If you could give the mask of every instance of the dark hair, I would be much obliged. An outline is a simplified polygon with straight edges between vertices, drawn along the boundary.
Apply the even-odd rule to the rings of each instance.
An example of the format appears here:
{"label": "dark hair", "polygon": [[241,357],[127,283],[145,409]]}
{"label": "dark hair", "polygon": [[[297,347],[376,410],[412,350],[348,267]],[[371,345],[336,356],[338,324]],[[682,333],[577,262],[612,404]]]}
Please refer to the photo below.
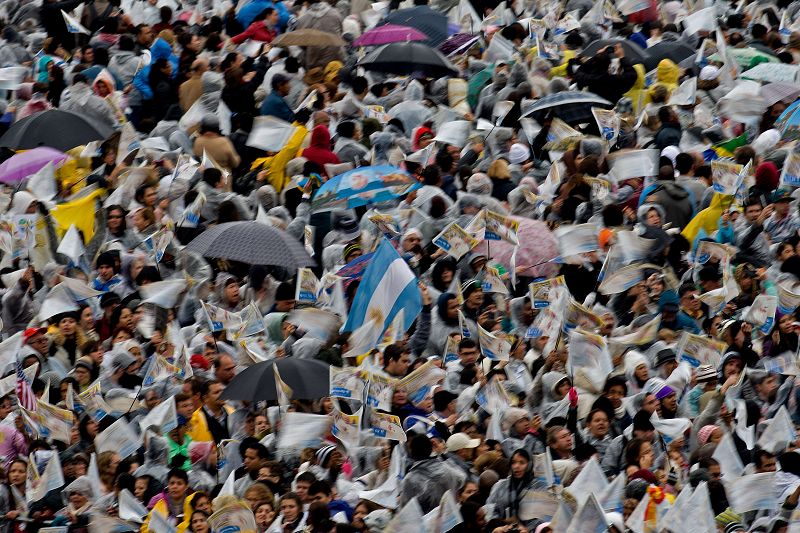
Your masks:
{"label": "dark hair", "polygon": [[275,11],[275,9],[271,7],[267,7],[254,17],[253,21],[262,21],[266,19],[269,15]]}
{"label": "dark hair", "polygon": [[629,467],[631,465],[640,466],[638,461],[641,453],[641,450],[645,443],[649,443],[643,439],[633,438],[627,445],[625,449],[625,455],[626,463]]}
{"label": "dark hair", "polygon": [[692,168],[694,164],[694,157],[689,154],[685,153],[679,153],[676,157],[675,164],[676,168],[680,174],[685,174],[689,172]]}
{"label": "dark hair", "polygon": [[429,458],[433,450],[431,441],[426,435],[418,434],[410,439],[409,444],[409,456],[416,461],[420,461]]}
{"label": "dark hair", "polygon": [[331,496],[332,492],[331,485],[327,481],[321,480],[316,480],[309,486],[308,491],[308,495],[311,496],[318,494],[322,494],[326,496]]}
{"label": "dark hair", "polygon": [[215,187],[222,179],[222,172],[218,169],[213,167],[211,168],[204,169],[202,178],[205,183],[211,187]]}
{"label": "dark hair", "polygon": [[117,44],[121,52],[132,52],[136,46],[133,39],[130,35],[121,35]]}
{"label": "dark hair", "polygon": [[369,84],[367,79],[361,76],[358,76],[353,79],[351,86],[354,94],[361,94],[365,92],[368,88]]}
{"label": "dark hair", "polygon": [[188,484],[188,476],[187,472],[180,468],[173,468],[169,470],[169,471],[166,477],[168,481],[173,478],[177,478],[182,480]]}
{"label": "dark hair", "polygon": [[608,393],[612,387],[617,386],[621,386],[625,391],[625,395],[627,395],[627,382],[624,376],[620,375],[616,376],[613,376],[607,379],[603,389],[603,393]]}
{"label": "dark hair", "polygon": [[460,351],[465,348],[478,348],[478,344],[471,338],[461,338],[463,339],[459,342],[458,349]]}
{"label": "dark hair", "polygon": [[593,408],[587,415],[585,421],[586,419],[586,424],[589,424],[592,420],[592,419],[596,414],[601,413],[607,416],[608,418],[608,414],[605,410],[598,408]]}
{"label": "dark hair", "polygon": [[252,449],[256,450],[258,457],[263,460],[268,460],[272,457],[269,451],[264,445],[257,441],[251,441],[249,442],[243,442],[240,446],[240,453],[243,459],[245,453],[247,449]]}
{"label": "dark hair", "polygon": [[756,467],[760,467],[765,459],[775,458],[775,455],[763,449],[755,449],[753,456],[753,461]]}
{"label": "dark hair", "polygon": [[712,174],[712,168],[708,165],[702,165],[695,168],[694,175],[697,178],[710,178]]}
{"label": "dark hair", "polygon": [[352,121],[343,121],[337,125],[336,131],[337,135],[342,137],[351,138],[355,135],[356,127],[356,123]]}
{"label": "dark hair", "polygon": [[160,8],[160,13],[159,13],[162,24],[170,24],[173,14],[172,9],[168,6],[165,5]]}
{"label": "dark hair", "polygon": [[306,471],[299,474],[295,479],[295,483],[300,482],[304,482],[312,484],[317,480],[316,476],[312,473],[308,471]]}
{"label": "dark hair", "polygon": [[386,367],[391,361],[395,361],[399,360],[405,352],[401,347],[396,344],[391,344],[385,348],[383,356],[383,363]]}
{"label": "dark hair", "polygon": [[751,27],[751,34],[753,39],[761,39],[765,37],[768,33],[768,29],[761,24],[757,23]]}

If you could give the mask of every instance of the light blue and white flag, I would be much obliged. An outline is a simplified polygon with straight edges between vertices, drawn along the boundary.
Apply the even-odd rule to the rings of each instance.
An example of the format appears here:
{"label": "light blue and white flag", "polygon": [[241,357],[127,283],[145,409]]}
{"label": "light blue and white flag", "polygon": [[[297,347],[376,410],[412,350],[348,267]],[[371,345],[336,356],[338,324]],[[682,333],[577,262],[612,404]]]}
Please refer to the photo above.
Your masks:
{"label": "light blue and white flag", "polygon": [[372,258],[364,274],[353,301],[347,321],[341,331],[354,331],[365,323],[373,320],[382,325],[380,334],[375,340],[376,344],[392,323],[396,315],[403,309],[405,318],[403,326],[406,332],[422,309],[421,296],[417,285],[418,281],[413,272],[388,240],[384,238]]}
{"label": "light blue and white flag", "polygon": [[91,35],[90,31],[82,25],[80,23],[77,19],[68,14],[62,9],[62,15],[68,31],[69,33],[78,34],[82,34]]}

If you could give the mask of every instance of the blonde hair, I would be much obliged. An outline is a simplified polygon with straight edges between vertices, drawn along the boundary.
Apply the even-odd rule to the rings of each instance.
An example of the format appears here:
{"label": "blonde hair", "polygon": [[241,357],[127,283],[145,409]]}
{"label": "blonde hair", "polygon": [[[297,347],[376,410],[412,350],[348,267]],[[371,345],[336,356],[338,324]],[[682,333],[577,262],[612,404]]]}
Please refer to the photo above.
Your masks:
{"label": "blonde hair", "polygon": [[505,179],[511,179],[511,173],[509,169],[509,165],[507,161],[503,159],[497,159],[491,163],[488,169],[487,174],[490,178]]}

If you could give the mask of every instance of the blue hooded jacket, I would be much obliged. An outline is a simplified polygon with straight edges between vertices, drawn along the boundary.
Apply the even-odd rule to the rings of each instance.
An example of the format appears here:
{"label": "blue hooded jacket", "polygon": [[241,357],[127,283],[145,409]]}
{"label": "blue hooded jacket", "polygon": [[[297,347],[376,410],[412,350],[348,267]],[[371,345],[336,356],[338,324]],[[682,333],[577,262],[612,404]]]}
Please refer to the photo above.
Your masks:
{"label": "blue hooded jacket", "polygon": [[279,1],[275,3],[269,0],[251,0],[238,11],[236,15],[236,20],[246,29],[252,23],[256,16],[262,12],[266,8],[271,7],[277,10],[279,16],[278,25],[280,30],[284,30],[289,22],[290,14],[284,3]]}
{"label": "blue hooded jacket", "polygon": [[153,98],[153,93],[149,83],[149,77],[151,66],[156,60],[163,58],[167,59],[172,66],[172,72],[171,77],[174,78],[177,74],[179,62],[178,57],[174,55],[172,48],[164,39],[157,38],[150,47],[151,59],[150,64],[141,69],[135,76],[133,80],[133,86],[141,95],[144,100],[149,100]]}

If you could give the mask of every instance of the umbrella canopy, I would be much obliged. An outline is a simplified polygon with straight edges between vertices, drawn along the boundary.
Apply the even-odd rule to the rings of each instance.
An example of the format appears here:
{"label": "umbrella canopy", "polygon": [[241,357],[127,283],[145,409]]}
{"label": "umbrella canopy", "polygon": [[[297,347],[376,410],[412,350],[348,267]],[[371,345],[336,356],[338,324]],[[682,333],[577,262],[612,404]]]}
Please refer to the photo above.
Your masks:
{"label": "umbrella canopy", "polygon": [[0,182],[12,184],[16,184],[40,170],[48,164],[59,165],[70,157],[60,151],[47,147],[39,147],[15,155],[0,164]]}
{"label": "umbrella canopy", "polygon": [[443,42],[448,38],[448,21],[447,16],[440,13],[425,5],[411,8],[397,10],[384,17],[383,24],[391,24],[412,27],[417,29],[426,35],[428,39],[425,43],[431,46],[437,46]]}
{"label": "umbrella canopy", "polygon": [[282,230],[255,221],[242,221],[219,224],[206,230],[187,245],[186,250],[197,253],[205,257],[230,260],[255,265],[272,265],[293,269],[315,265],[313,259],[309,256],[301,242]]}
{"label": "umbrella canopy", "polygon": [[[755,48],[749,47],[737,48],[728,46],[727,51],[736,61],[741,69],[747,69],[751,67],[751,63],[756,59],[761,62],[776,63],[780,63],[780,60],[776,57],[761,51]],[[724,60],[717,52],[707,58],[711,61],[717,61],[724,62]]]}
{"label": "umbrella canopy", "polygon": [[416,189],[420,188],[421,184],[410,173],[390,165],[375,166],[358,168],[338,175],[324,183],[317,191],[312,200],[312,211],[317,212],[350,208],[394,199]]}
{"label": "umbrella canopy", "polygon": [[480,39],[480,36],[466,33],[456,33],[438,46],[439,51],[449,57],[449,56],[465,52]]}
{"label": "umbrella canopy", "polygon": [[5,147],[13,149],[30,149],[45,146],[65,151],[92,141],[108,139],[114,132],[110,127],[92,121],[81,115],[72,112],[55,109],[50,109],[24,118],[14,123],[0,139],[0,147]]}
{"label": "umbrella canopy", "polygon": [[341,37],[335,34],[323,31],[312,29],[301,29],[282,34],[272,41],[272,45],[277,47],[300,46],[320,47],[333,46],[344,46],[345,43]]}
{"label": "umbrella canopy", "polygon": [[766,63],[761,63],[747,70],[741,74],[741,78],[764,82],[781,82],[791,84],[795,84],[800,72],[800,66],[788,64]]}
{"label": "umbrella canopy", "polygon": [[620,45],[624,48],[625,56],[634,64],[639,63],[643,63],[647,57],[647,52],[634,42],[630,40],[621,38],[612,38],[610,39],[600,39],[588,44],[581,54],[583,56],[593,56],[600,50],[608,46]]}
{"label": "umbrella canopy", "polygon": [[662,59],[669,59],[678,64],[689,57],[696,55],[696,50],[682,43],[674,41],[662,41],[649,48],[645,51],[646,55],[644,62],[645,70],[650,71],[656,68]]}
{"label": "umbrella canopy", "polygon": [[411,74],[417,72],[422,72],[433,77],[440,77],[458,74],[458,69],[438,51],[425,44],[415,42],[389,43],[367,54],[358,64],[368,70],[401,74]]}
{"label": "umbrella canopy", "polygon": [[301,400],[314,400],[330,395],[330,376],[329,365],[319,360],[287,357],[257,363],[244,369],[228,384],[221,395],[221,399],[248,401],[277,401],[276,380],[273,366],[277,366],[281,378],[292,390],[291,398]]}
{"label": "umbrella canopy", "polygon": [[800,86],[794,83],[778,82],[774,82],[761,87],[760,93],[766,105],[771,106],[778,102],[785,101],[790,102],[796,99],[800,94]]}
{"label": "umbrella canopy", "polygon": [[422,32],[410,26],[402,26],[391,24],[387,24],[382,26],[378,26],[362,34],[353,44],[356,46],[376,46],[398,42],[415,41],[426,41],[429,37]]}
{"label": "umbrella canopy", "polygon": [[[519,242],[516,258],[516,268],[536,266],[520,273],[521,276],[534,278],[543,277],[549,278],[555,276],[559,269],[559,264],[547,262],[559,255],[556,237],[550,230],[545,222],[522,217],[511,216],[510,218],[519,221],[520,225],[517,234]],[[492,241],[489,246],[487,241],[483,241],[474,250],[488,255],[487,252],[491,252],[491,259],[503,265],[509,270],[511,269],[511,259],[515,247],[511,244],[504,241]]]}
{"label": "umbrella canopy", "polygon": [[541,123],[545,115],[550,111],[569,124],[574,124],[584,122],[593,122],[593,116],[591,112],[591,107],[596,106],[610,108],[614,104],[593,93],[581,91],[563,91],[548,95],[536,101],[522,113],[522,117],[531,116]]}

